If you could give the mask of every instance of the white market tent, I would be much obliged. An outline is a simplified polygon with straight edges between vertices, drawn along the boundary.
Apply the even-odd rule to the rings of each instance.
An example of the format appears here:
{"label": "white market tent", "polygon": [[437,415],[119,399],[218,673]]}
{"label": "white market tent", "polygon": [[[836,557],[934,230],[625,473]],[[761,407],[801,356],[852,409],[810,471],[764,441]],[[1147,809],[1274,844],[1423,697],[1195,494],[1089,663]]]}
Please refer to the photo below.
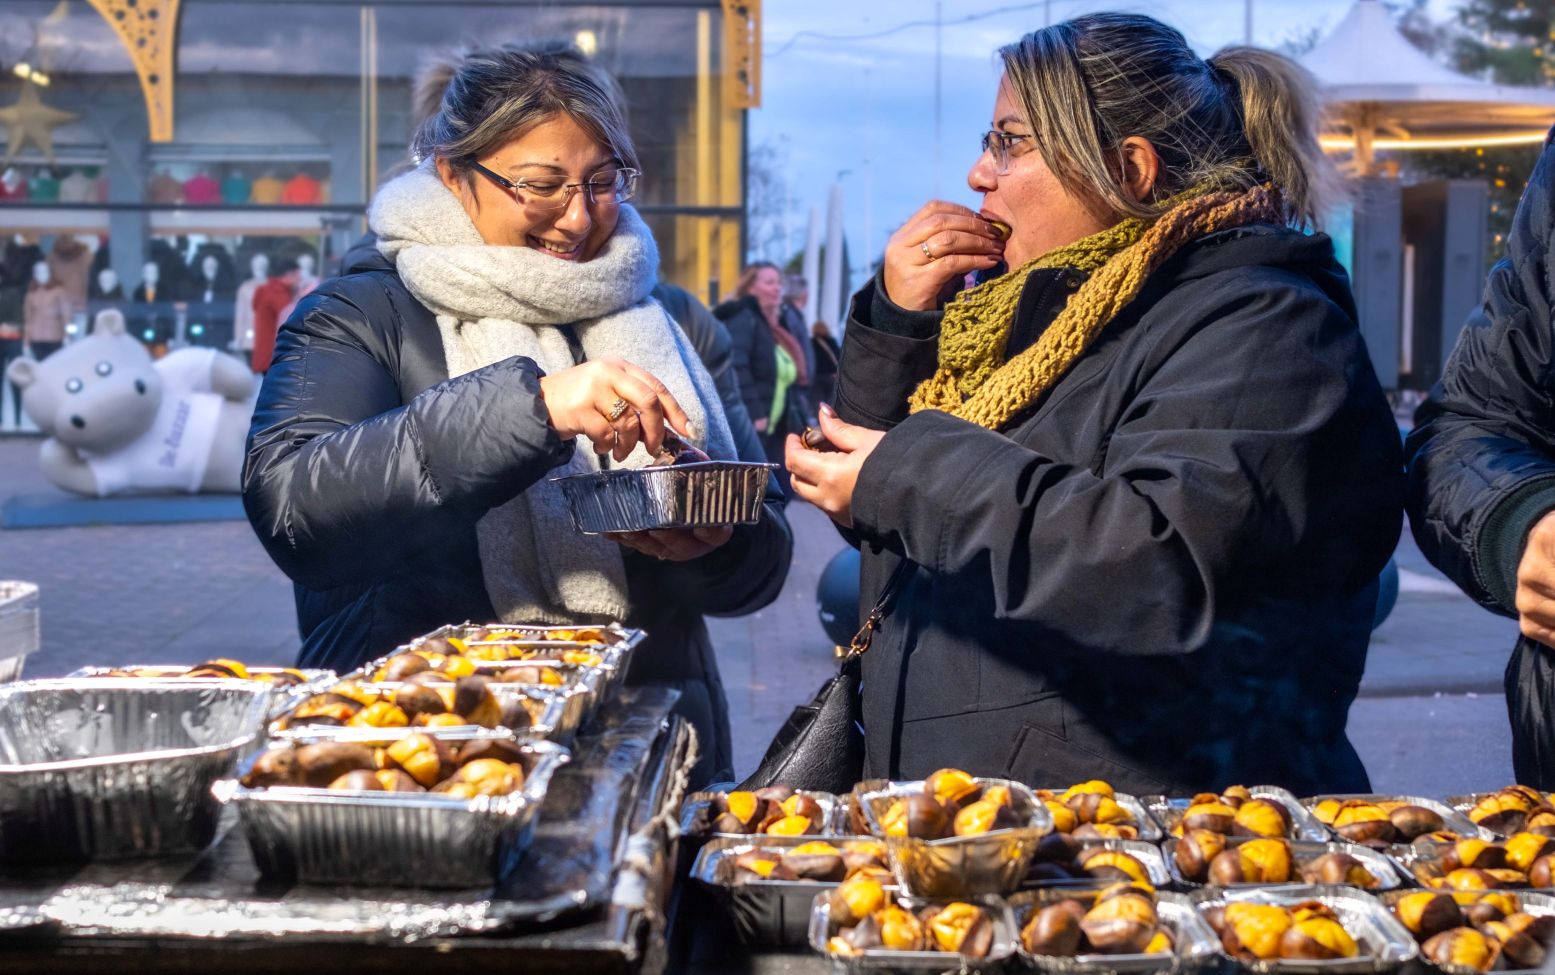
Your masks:
{"label": "white market tent", "polygon": [[1555,90],[1492,84],[1462,75],[1438,64],[1408,41],[1397,28],[1381,0],[1357,0],[1333,32],[1298,60],[1314,75],[1322,87],[1327,106],[1329,131],[1322,140],[1329,151],[1353,151],[1355,167],[1364,175],[1373,172],[1376,150],[1433,149],[1539,143],[1555,119]]}

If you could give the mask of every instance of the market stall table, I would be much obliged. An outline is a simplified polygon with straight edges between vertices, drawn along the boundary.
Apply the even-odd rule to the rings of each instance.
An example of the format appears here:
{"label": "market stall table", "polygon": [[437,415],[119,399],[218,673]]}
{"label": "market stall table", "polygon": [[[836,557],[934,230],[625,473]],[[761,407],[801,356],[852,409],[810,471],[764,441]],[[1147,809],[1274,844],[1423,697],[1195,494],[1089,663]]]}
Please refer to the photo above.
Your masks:
{"label": "market stall table", "polygon": [[664,964],[664,909],[674,866],[671,823],[680,804],[695,745],[689,727],[669,714],[676,696],[673,691],[625,690],[576,741],[573,761],[554,776],[532,845],[514,873],[497,889],[446,891],[289,886],[262,879],[230,808],[215,844],[197,859],[103,863],[45,869],[0,868],[0,972],[222,972],[331,973],[388,971],[623,972],[658,971]]}

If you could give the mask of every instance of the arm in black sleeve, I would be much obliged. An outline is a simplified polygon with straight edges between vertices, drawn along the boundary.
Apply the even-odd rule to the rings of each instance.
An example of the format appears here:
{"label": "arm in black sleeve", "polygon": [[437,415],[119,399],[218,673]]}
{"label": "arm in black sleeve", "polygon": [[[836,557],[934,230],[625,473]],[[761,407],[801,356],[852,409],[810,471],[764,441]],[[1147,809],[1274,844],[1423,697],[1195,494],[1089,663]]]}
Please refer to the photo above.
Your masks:
{"label": "arm in black sleeve", "polygon": [[1203,645],[1220,610],[1254,579],[1288,571],[1296,551],[1332,552],[1332,567],[1310,568],[1311,585],[1340,588],[1379,570],[1397,539],[1402,468],[1399,440],[1352,321],[1318,291],[1271,281],[1251,283],[1223,302],[1210,302],[1164,332],[1138,376],[1139,390],[1110,439],[1100,471],[1050,458],[1002,435],[934,410],[898,421],[864,462],[853,498],[854,531],[936,573],[983,576],[998,618],[1034,623],[1064,635],[1071,644],[1142,654],[1185,654]]}
{"label": "arm in black sleeve", "polygon": [[733,344],[728,329],[698,300],[686,290],[662,281],[654,290],[654,295],[682,328],[714,381],[736,449],[738,459],[750,462],[766,462],[765,453],[742,396],[737,373],[734,367]]}
{"label": "arm in black sleeve", "polygon": [[1531,526],[1555,507],[1555,412],[1549,378],[1555,361],[1555,291],[1551,279],[1550,250],[1555,241],[1555,149],[1548,142],[1518,208],[1508,240],[1508,255],[1491,270],[1482,303],[1461,334],[1439,382],[1419,411],[1406,447],[1410,461],[1408,507],[1412,531],[1426,557],[1480,603],[1505,615],[1515,616],[1516,573]]}
{"label": "arm in black sleeve", "polygon": [[878,430],[889,429],[907,416],[907,400],[919,384],[933,374],[938,362],[937,342],[941,312],[909,312],[889,301],[878,275],[853,297],[839,365],[836,396],[838,413],[844,421]]}
{"label": "arm in black sleeve", "polygon": [[279,333],[273,363],[264,381],[250,431],[243,477],[243,499],[249,519],[273,560],[294,580],[315,591],[371,582],[403,572],[407,561],[451,532],[467,530],[486,510],[515,496],[570,456],[572,444],[558,439],[539,394],[540,372],[531,360],[514,357],[437,385],[402,403],[386,349],[375,349],[361,310],[343,297],[316,293],[305,298]]}

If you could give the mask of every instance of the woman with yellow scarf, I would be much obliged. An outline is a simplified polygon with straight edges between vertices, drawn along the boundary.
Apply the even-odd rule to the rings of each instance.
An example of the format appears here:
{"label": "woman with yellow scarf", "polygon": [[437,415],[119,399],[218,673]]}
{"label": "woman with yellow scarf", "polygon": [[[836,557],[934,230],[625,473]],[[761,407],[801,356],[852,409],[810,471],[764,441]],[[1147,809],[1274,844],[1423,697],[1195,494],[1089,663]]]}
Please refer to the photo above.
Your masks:
{"label": "woman with yellow scarf", "polygon": [[1399,536],[1402,492],[1400,439],[1356,326],[1356,304],[1328,237],[1310,231],[1334,201],[1335,177],[1316,143],[1317,108],[1308,76],[1283,56],[1237,47],[1202,61],[1177,32],[1145,16],[1098,13],[1037,31],[1005,48],[991,126],[968,178],[982,209],[930,202],[889,240],[881,273],[853,299],[834,409],[822,408],[822,428],[837,451],[812,450],[790,437],[786,457],[797,495],[823,508],[862,549],[863,610],[882,602],[885,615],[862,661],[867,776],[915,777],[947,765],[1053,787],[1101,777],[1123,791],[1185,794],[1242,782],[1282,784],[1300,793],[1367,791],[1368,777],[1344,730],[1364,665],[1379,573]]}

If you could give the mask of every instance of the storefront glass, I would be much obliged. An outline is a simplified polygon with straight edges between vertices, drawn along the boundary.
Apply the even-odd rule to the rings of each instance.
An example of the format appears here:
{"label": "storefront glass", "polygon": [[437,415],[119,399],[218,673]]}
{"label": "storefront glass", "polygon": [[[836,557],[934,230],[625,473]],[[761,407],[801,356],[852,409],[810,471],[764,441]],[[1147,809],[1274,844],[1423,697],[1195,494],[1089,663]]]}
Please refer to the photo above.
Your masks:
{"label": "storefront glass", "polygon": [[[645,174],[636,203],[659,238],[664,275],[711,301],[732,287],[742,253],[744,114],[724,107],[723,15],[716,0],[670,5],[639,2],[558,6],[507,2],[183,0],[177,16],[170,141],[151,141],[148,103],[135,59],[108,19],[172,7],[164,0],[103,0],[103,13],[86,0],[9,0],[0,9],[0,126],[7,132],[7,157],[0,171],[0,357],[20,354],[24,336],[47,352],[53,333],[41,319],[28,324],[26,295],[45,277],[65,290],[71,313],[62,340],[82,334],[95,310],[119,306],[135,333],[160,350],[183,343],[241,350],[247,341],[254,283],[282,258],[298,260],[306,279],[338,273],[343,252],[362,233],[372,189],[404,167],[413,122],[411,96],[418,68],[471,40],[570,38],[622,81]],[[15,426],[9,394],[0,408],[0,430]]]}

